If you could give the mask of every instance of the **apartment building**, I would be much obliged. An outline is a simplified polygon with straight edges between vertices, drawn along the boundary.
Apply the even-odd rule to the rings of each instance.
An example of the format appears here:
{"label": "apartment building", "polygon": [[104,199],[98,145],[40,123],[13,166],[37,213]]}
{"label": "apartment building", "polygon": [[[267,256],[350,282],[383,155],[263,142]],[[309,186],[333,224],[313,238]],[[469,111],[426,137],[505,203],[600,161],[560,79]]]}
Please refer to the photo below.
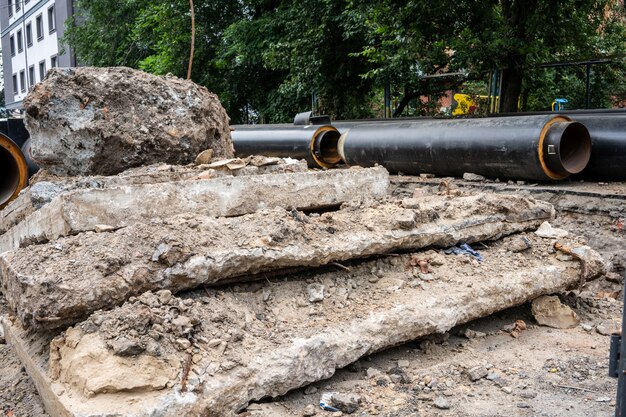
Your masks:
{"label": "apartment building", "polygon": [[60,40],[62,39],[66,20],[73,13],[73,0],[0,0],[0,23],[6,109],[21,109],[23,100],[30,87],[43,79],[48,69],[59,66],[64,67],[75,66],[75,59],[70,49],[66,46],[63,54],[59,53],[63,50]]}

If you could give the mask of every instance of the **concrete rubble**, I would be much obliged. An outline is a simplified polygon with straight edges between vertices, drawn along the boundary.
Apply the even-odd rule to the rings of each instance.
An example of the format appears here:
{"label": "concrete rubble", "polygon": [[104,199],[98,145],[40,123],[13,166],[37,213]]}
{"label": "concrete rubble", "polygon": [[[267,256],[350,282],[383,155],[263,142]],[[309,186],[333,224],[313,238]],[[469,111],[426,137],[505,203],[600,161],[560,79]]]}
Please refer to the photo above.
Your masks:
{"label": "concrete rubble", "polygon": [[78,190],[103,189],[114,187],[132,186],[217,178],[223,177],[256,175],[276,173],[289,173],[306,172],[308,168],[305,161],[301,161],[278,158],[256,157],[247,158],[245,166],[234,170],[227,167],[212,167],[208,165],[192,166],[194,165],[180,166],[165,164],[155,164],[148,166],[131,169],[114,176],[58,177],[44,171],[31,178],[29,187],[21,192],[19,196],[0,212],[0,233],[4,233],[12,227],[23,221],[26,217],[50,202],[55,198],[67,192]]}
{"label": "concrete rubble", "polygon": [[[108,415],[157,416],[186,415],[218,416],[231,415],[256,399],[284,394],[290,390],[331,376],[335,371],[366,355],[428,334],[445,332],[454,326],[531,300],[541,295],[559,292],[577,286],[581,271],[578,261],[560,261],[554,254],[549,255],[550,242],[528,235],[534,242],[530,254],[524,258],[524,270],[494,249],[482,251],[486,261],[474,266],[463,256],[445,256],[432,250],[414,255],[437,260],[434,272],[438,279],[413,287],[414,271],[406,269],[412,254],[385,259],[385,276],[402,283],[400,288],[391,288],[382,280],[371,284],[367,270],[381,266],[381,261],[364,262],[350,271],[326,272],[267,283],[240,284],[232,289],[206,289],[174,297],[169,291],[147,292],[110,311],[96,311],[90,318],[55,337],[24,331],[18,321],[6,321],[7,336],[39,385],[48,408],[58,415],[82,417]],[[588,255],[585,280],[601,274],[604,266],[596,253],[587,249],[580,252]],[[324,283],[328,290],[322,302],[310,303],[306,299],[308,282]],[[41,353],[41,346],[50,343],[50,356]],[[264,291],[273,295],[264,302]]]}
{"label": "concrete rubble", "polygon": [[193,162],[200,152],[212,148],[214,158],[233,158],[234,152],[230,136],[229,119],[216,95],[192,82],[171,76],[161,77],[128,68],[106,68],[79,67],[75,68],[52,68],[43,82],[37,83],[24,101],[26,127],[32,139],[32,155],[41,167],[52,173],[62,175],[112,175],[133,167],[159,162],[182,164]]}
{"label": "concrete rubble", "polygon": [[[308,171],[305,161],[262,157],[234,158],[227,116],[216,96],[194,83],[169,76],[159,77],[126,68],[56,68],[25,98],[26,123],[32,138],[32,153],[43,169],[30,180],[30,186],[0,212],[0,340],[10,345],[34,382],[48,414],[53,417],[149,417],[234,415],[255,401],[279,396],[324,379],[366,356],[426,336],[446,340],[453,327],[529,302],[538,324],[561,328],[578,326],[580,320],[562,294],[621,266],[618,256],[608,262],[581,237],[556,227],[555,205],[568,211],[609,213],[621,222],[626,195],[616,194],[600,208],[601,193],[575,189],[564,193],[523,183],[498,184],[467,172],[463,180],[392,177],[383,167]],[[346,413],[370,413],[370,397],[310,386],[304,393]],[[411,384],[410,361],[397,359],[389,373],[370,368],[363,373],[373,382]],[[463,378],[477,385],[502,379],[493,367],[481,362],[464,367]],[[517,318],[503,327],[503,337],[520,339],[534,327]],[[432,408],[454,412],[456,404],[443,391],[433,391]],[[487,333],[466,328],[462,333],[468,342],[490,338]],[[619,325],[608,321],[596,327],[597,332],[611,334]],[[437,380],[413,381],[434,390]],[[317,407],[309,404],[302,415],[316,415]],[[576,208],[576,198],[584,198],[585,206]]]}
{"label": "concrete rubble", "polygon": [[62,193],[48,204],[36,211],[0,236],[0,253],[26,246],[35,242],[50,241],[62,236],[66,236],[94,230],[99,226],[105,225],[111,231],[141,222],[170,217],[182,213],[194,213],[199,216],[230,217],[253,213],[259,210],[278,207],[311,210],[337,206],[349,200],[383,197],[387,192],[389,183],[388,173],[384,168],[366,169],[355,168],[346,170],[286,173],[266,175],[228,176],[212,178],[208,175],[197,176],[181,181],[172,181],[160,183],[110,186],[105,188],[90,188]]}
{"label": "concrete rubble", "polygon": [[215,218],[193,212],[132,225],[110,233],[85,233],[4,253],[0,257],[0,271],[2,286],[10,307],[25,325],[37,328],[56,328],[73,324],[95,310],[121,304],[131,296],[150,290],[166,289],[175,292],[203,285],[253,279],[255,274],[296,267],[315,267],[350,259],[388,253],[395,250],[421,248],[431,246],[447,247],[460,242],[472,242],[495,239],[518,232],[535,228],[553,215],[552,206],[532,199],[484,194],[474,196],[447,198],[436,197],[395,202],[350,205],[338,211],[309,215],[293,210],[277,208],[234,218]]}

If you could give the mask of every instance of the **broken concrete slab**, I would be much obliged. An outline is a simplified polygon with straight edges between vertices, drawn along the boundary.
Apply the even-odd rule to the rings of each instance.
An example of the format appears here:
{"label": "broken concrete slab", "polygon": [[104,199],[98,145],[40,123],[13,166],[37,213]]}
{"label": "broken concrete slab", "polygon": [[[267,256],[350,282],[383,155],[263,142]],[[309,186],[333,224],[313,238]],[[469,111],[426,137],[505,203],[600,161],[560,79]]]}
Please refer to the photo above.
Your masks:
{"label": "broken concrete slab", "polygon": [[[32,342],[37,333],[25,332],[16,321],[7,323],[7,337],[36,381],[46,381],[38,385],[51,415],[91,417],[104,415],[161,416],[192,415],[213,416],[232,415],[253,400],[282,395],[291,390],[332,376],[335,371],[371,353],[434,333],[443,333],[455,326],[529,301],[543,294],[556,293],[577,286],[581,271],[578,262],[563,263],[550,253],[550,243],[534,237],[533,246],[523,259],[525,269],[519,268],[519,255],[503,253],[496,248],[483,250],[485,261],[476,266],[468,264],[462,257],[445,257],[445,265],[433,267],[436,280],[426,283],[424,289],[405,286],[400,290],[391,291],[368,281],[372,267],[383,271],[384,276],[410,281],[413,273],[406,269],[412,254],[361,263],[346,271],[312,274],[287,280],[246,284],[192,292],[179,297],[161,297],[157,294],[146,293],[113,310],[96,312],[88,320],[64,332],[51,343],[49,353],[40,347],[51,340],[42,336],[43,343]],[[322,283],[329,289],[322,302],[308,303],[306,299],[308,282]],[[137,347],[136,356],[128,356],[115,348],[121,334],[128,339],[127,343]],[[589,259],[585,278],[602,273],[599,265]],[[118,366],[121,372],[138,371],[131,381],[124,381],[113,372]],[[89,357],[95,357],[88,367],[80,366]],[[273,296],[267,300],[262,294],[269,291]],[[420,255],[429,258],[433,250]]]}
{"label": "broken concrete slab", "polygon": [[198,215],[216,217],[237,216],[275,207],[304,210],[312,210],[337,206],[349,200],[380,198],[386,195],[389,182],[389,174],[383,167],[367,169],[353,169],[264,175],[233,176],[162,183],[112,187],[104,189],[87,189],[64,193],[0,236],[0,253],[26,246],[33,243],[51,241],[60,237],[94,230],[101,224],[115,230],[139,222],[149,222],[183,213],[194,213]]}
{"label": "broken concrete slab", "polygon": [[19,196],[0,212],[0,235],[22,221],[29,215],[49,203],[55,198],[68,191],[87,189],[103,189],[113,187],[164,183],[191,180],[209,179],[230,176],[260,175],[282,173],[306,172],[308,168],[305,160],[279,159],[254,156],[247,159],[247,164],[243,169],[231,170],[226,167],[218,169],[212,168],[206,165],[196,166],[179,166],[164,164],[160,164],[131,169],[114,176],[60,177],[41,171],[31,179],[31,185],[24,190]]}
{"label": "broken concrete slab", "polygon": [[119,67],[109,68],[77,67],[73,68],[52,68],[42,82],[37,84],[24,100],[26,129],[30,132],[32,155],[40,167],[58,175],[113,175],[132,167],[162,162],[174,164],[185,164],[193,162],[198,154],[207,149],[213,149],[213,157],[232,158],[234,154],[229,127],[229,118],[216,95],[191,81],[171,76],[157,76],[129,68]]}
{"label": "broken concrete slab", "polygon": [[534,228],[554,214],[550,204],[515,196],[477,195],[457,198],[435,197],[366,206],[362,203],[336,211],[308,216],[304,213],[277,208],[234,218],[216,218],[190,213],[163,220],[155,219],[149,224],[138,223],[111,233],[85,233],[4,253],[0,258],[0,277],[9,306],[25,324],[35,327],[56,328],[74,323],[95,310],[121,304],[131,296],[150,290],[168,289],[175,292],[203,285],[253,279],[252,275],[296,267],[317,267],[333,262],[402,250],[434,246],[447,247],[462,241],[469,243],[499,238],[506,235]]}

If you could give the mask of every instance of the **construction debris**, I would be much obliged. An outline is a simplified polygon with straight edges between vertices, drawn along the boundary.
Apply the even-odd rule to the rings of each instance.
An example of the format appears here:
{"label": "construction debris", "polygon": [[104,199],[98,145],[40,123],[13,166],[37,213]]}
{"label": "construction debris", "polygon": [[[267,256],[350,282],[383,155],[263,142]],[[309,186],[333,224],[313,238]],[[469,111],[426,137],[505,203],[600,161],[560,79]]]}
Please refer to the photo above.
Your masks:
{"label": "construction debris", "polygon": [[63,193],[46,205],[0,236],[0,253],[26,246],[35,242],[50,241],[59,237],[95,230],[98,226],[107,225],[109,230],[114,230],[141,222],[146,223],[156,219],[168,218],[181,213],[195,213],[199,216],[232,217],[255,212],[261,209],[280,207],[302,210],[313,210],[337,206],[353,199],[379,198],[386,195],[389,183],[388,174],[384,168],[364,169],[355,168],[347,170],[290,173],[267,175],[225,176],[214,178],[194,178],[183,181],[84,189]]}
{"label": "construction debris", "polygon": [[[105,413],[144,416],[158,411],[162,415],[196,415],[215,416],[230,415],[244,407],[251,400],[282,395],[290,390],[331,376],[334,372],[363,356],[428,334],[446,332],[455,325],[577,285],[580,271],[578,262],[563,262],[548,254],[549,243],[536,238],[522,270],[506,255],[500,255],[497,249],[486,249],[484,262],[478,267],[467,264],[463,257],[448,257],[447,265],[436,269],[437,278],[424,289],[407,286],[395,291],[368,282],[367,270],[381,265],[380,261],[365,262],[352,272],[326,272],[269,283],[240,284],[236,287],[196,291],[178,297],[163,293],[145,293],[110,311],[97,311],[87,320],[69,329],[52,341],[49,360],[39,346],[50,342],[50,337],[25,332],[17,322],[5,322],[9,342],[16,346],[19,356],[43,389],[44,399],[60,415],[88,417]],[[386,258],[385,276],[410,281],[413,273],[404,269],[412,254]],[[313,304],[302,302],[307,293],[307,280],[323,284],[330,289],[321,302]],[[186,392],[181,390],[188,355],[192,357]],[[590,259],[588,277],[600,274],[603,266]],[[267,286],[274,295],[265,302],[262,295]],[[420,256],[426,259],[434,254],[430,251]]]}
{"label": "construction debris", "polygon": [[0,233],[4,233],[10,228],[23,221],[26,217],[64,193],[75,190],[96,189],[104,189],[114,187],[126,187],[150,184],[158,184],[191,180],[212,179],[222,177],[256,175],[278,173],[289,173],[306,172],[308,168],[306,162],[286,159],[265,158],[261,159],[257,158],[249,160],[245,167],[237,170],[231,170],[226,167],[222,169],[214,169],[207,165],[193,166],[174,166],[167,164],[158,164],[128,170],[114,176],[60,177],[41,172],[31,179],[31,185],[27,188],[12,202],[0,212]]}
{"label": "construction debris", "polygon": [[542,296],[532,301],[532,312],[534,317],[538,324],[555,328],[564,329],[576,327],[580,321],[575,312],[570,307],[563,304],[561,302],[557,296]]}
{"label": "construction debris", "polygon": [[253,274],[303,266],[314,267],[334,262],[386,253],[400,249],[411,249],[432,246],[448,247],[461,241],[468,242],[496,239],[514,233],[534,228],[553,215],[552,206],[531,199],[483,194],[475,196],[450,198],[432,197],[419,200],[419,208],[414,208],[418,202],[409,200],[364,206],[360,203],[332,212],[308,216],[301,212],[276,208],[234,218],[214,218],[192,212],[145,223],[138,223],[110,233],[84,233],[41,245],[35,245],[5,253],[0,258],[0,271],[4,291],[9,305],[24,324],[38,328],[56,328],[73,324],[95,310],[121,304],[131,296],[150,290],[168,289],[175,292],[207,284],[215,284],[252,279]]}
{"label": "construction debris", "polygon": [[33,157],[42,168],[59,175],[114,175],[129,168],[160,162],[175,164],[192,163],[200,152],[211,149],[215,158],[233,158],[234,152],[230,136],[229,119],[216,95],[192,82],[171,76],[161,77],[124,67],[110,68],[77,67],[73,68],[52,68],[43,82],[37,83],[24,101],[26,126],[31,136]]}

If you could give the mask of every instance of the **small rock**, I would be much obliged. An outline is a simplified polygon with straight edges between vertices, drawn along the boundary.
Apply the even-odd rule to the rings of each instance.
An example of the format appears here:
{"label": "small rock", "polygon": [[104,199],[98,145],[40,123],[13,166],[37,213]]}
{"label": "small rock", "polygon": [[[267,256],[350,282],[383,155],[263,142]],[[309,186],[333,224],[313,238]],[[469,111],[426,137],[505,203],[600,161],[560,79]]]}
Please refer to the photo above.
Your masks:
{"label": "small rock", "polygon": [[166,305],[171,301],[172,297],[172,292],[169,290],[161,290],[156,292],[156,294],[160,303],[164,305]]}
{"label": "small rock", "polygon": [[124,357],[133,356],[143,353],[145,349],[138,340],[130,339],[123,336],[112,340],[107,343],[113,351],[115,355]]}
{"label": "small rock", "polygon": [[420,178],[427,179],[435,178],[435,175],[431,173],[421,173],[419,174]]}
{"label": "small rock", "polygon": [[196,158],[195,163],[196,165],[209,164],[213,156],[213,150],[211,149],[207,149],[199,154]]}
{"label": "small rock", "polygon": [[582,325],[581,323],[581,328],[586,331],[589,332],[593,330],[593,326],[589,325],[590,324],[583,323]]}
{"label": "small rock", "polygon": [[472,173],[464,173],[463,175],[463,179],[467,181],[477,181],[475,182],[484,181],[486,178],[484,176]]}
{"label": "small rock", "polygon": [[506,246],[506,250],[516,253],[524,251],[532,247],[532,242],[528,238],[524,237],[515,237],[507,242]]}
{"label": "small rock", "polygon": [[434,278],[433,274],[429,273],[421,273],[422,272],[418,273],[418,275],[419,278],[424,281],[432,281]]}
{"label": "small rock", "polygon": [[545,238],[561,238],[567,236],[569,233],[565,230],[561,229],[553,228],[549,222],[543,222],[540,226],[535,232],[537,236]]}
{"label": "small rock", "polygon": [[315,406],[311,404],[308,404],[303,411],[302,416],[305,417],[311,417],[316,415],[317,414],[317,410]]}
{"label": "small rock", "polygon": [[314,302],[319,302],[323,301],[324,297],[324,289],[325,289],[324,285],[317,283],[312,283],[307,286],[307,294],[309,302],[313,303]]}
{"label": "small rock", "polygon": [[354,394],[348,394],[334,393],[331,398],[331,405],[339,410],[348,414],[354,413],[359,407],[362,400],[361,396]]}
{"label": "small rock", "polygon": [[600,397],[595,400],[597,402],[610,402],[611,400],[611,398],[607,397]]}
{"label": "small rock", "polygon": [[223,341],[220,339],[211,339],[207,344],[208,347],[213,349],[216,348],[221,345]]}
{"label": "small rock", "polygon": [[397,229],[409,230],[415,227],[416,221],[416,215],[415,211],[406,210],[398,213],[395,217],[395,225]]}
{"label": "small rock", "polygon": [[398,363],[398,367],[402,368],[406,368],[410,366],[410,361],[406,360],[398,360],[397,365]]}
{"label": "small rock", "polygon": [[112,226],[99,224],[94,226],[94,231],[97,233],[101,233],[115,231],[116,228]]}
{"label": "small rock", "polygon": [[564,329],[576,327],[579,323],[578,315],[568,306],[562,304],[557,296],[541,296],[534,300],[533,299],[531,310],[536,321],[541,325],[560,329]]}
{"label": "small rock", "polygon": [[190,348],[191,347],[191,343],[188,339],[184,338],[180,338],[176,339],[175,343],[180,350],[186,350]]}
{"label": "small rock", "polygon": [[411,379],[403,369],[399,367],[396,367],[391,369],[388,373],[391,380],[394,384],[407,384],[411,382]]}
{"label": "small rock", "polygon": [[469,339],[480,338],[486,337],[486,333],[481,332],[470,329],[466,329],[463,333],[462,331],[462,336],[464,336]]}
{"label": "small rock", "polygon": [[526,399],[532,399],[536,397],[537,395],[537,393],[533,391],[523,391],[520,393],[520,397]]}
{"label": "small rock", "polygon": [[501,390],[507,394],[511,394],[512,393],[512,389],[509,387],[502,387]]}
{"label": "small rock", "polygon": [[366,370],[366,374],[367,378],[372,378],[381,375],[381,371],[377,369],[371,367]]}
{"label": "small rock", "polygon": [[150,291],[149,291],[142,294],[138,297],[138,301],[145,305],[149,306],[150,307],[160,307],[160,305],[159,300],[155,294]]}
{"label": "small rock", "polygon": [[467,375],[469,376],[470,380],[474,382],[479,380],[487,376],[488,375],[488,371],[485,366],[480,365],[466,371]]}
{"label": "small rock", "polygon": [[311,385],[310,385],[305,389],[304,394],[307,395],[311,395],[317,392],[318,390],[315,386]]}
{"label": "small rock", "polygon": [[615,334],[619,334],[621,330],[621,323],[616,320],[606,320],[596,325],[596,332],[602,335],[609,336]]}
{"label": "small rock", "polygon": [[401,279],[397,278],[390,277],[386,277],[381,279],[377,282],[377,286],[384,288],[389,291],[395,291],[400,289],[405,285],[405,281]]}
{"label": "small rock", "polygon": [[5,336],[4,329],[3,325],[0,322],[0,344],[5,344],[6,342]]}
{"label": "small rock", "polygon": [[191,321],[187,316],[180,315],[171,321],[172,325],[174,328],[174,332],[179,336],[187,335],[192,331],[193,327]]}
{"label": "small rock", "polygon": [[433,403],[436,408],[446,410],[450,408],[450,404],[448,400],[446,398],[442,396],[437,396],[433,402]]}

